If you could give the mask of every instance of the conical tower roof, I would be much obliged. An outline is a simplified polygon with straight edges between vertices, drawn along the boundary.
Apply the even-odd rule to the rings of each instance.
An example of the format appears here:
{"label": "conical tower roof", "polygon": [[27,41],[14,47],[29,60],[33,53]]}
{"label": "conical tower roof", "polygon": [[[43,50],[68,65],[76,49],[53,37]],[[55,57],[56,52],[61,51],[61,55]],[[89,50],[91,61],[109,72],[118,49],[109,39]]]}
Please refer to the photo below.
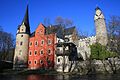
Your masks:
{"label": "conical tower roof", "polygon": [[26,27],[26,33],[30,34],[30,30],[29,21],[29,15],[28,10],[28,6],[27,4],[26,12],[22,22],[23,25],[23,22]]}

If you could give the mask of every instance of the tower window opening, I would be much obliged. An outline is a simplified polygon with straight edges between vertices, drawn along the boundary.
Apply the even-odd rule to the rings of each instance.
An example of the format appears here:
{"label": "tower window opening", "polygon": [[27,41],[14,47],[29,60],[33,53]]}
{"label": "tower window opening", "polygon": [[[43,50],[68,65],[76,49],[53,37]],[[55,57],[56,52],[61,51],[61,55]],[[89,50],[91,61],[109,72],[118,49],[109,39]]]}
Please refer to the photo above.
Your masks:
{"label": "tower window opening", "polygon": [[20,45],[23,45],[23,42],[20,42]]}
{"label": "tower window opening", "polygon": [[20,36],[23,37],[23,35]]}

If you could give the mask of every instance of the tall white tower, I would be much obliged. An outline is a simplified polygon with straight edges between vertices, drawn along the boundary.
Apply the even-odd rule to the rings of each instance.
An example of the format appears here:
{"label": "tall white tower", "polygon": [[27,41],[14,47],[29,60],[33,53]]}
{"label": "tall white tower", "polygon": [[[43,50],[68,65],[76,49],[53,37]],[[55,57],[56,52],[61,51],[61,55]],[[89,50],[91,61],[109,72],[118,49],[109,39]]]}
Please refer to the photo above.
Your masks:
{"label": "tall white tower", "polygon": [[14,62],[13,67],[16,68],[26,68],[27,67],[28,55],[28,49],[29,43],[30,29],[29,23],[28,10],[28,5],[26,11],[26,12],[23,20],[21,25],[18,26],[16,37],[16,44],[14,57],[14,61],[13,64]]}
{"label": "tall white tower", "polygon": [[98,7],[96,7],[95,12],[94,20],[96,28],[96,42],[100,43],[102,45],[106,46],[108,42],[107,32],[106,27],[105,19],[103,14],[100,8]]}

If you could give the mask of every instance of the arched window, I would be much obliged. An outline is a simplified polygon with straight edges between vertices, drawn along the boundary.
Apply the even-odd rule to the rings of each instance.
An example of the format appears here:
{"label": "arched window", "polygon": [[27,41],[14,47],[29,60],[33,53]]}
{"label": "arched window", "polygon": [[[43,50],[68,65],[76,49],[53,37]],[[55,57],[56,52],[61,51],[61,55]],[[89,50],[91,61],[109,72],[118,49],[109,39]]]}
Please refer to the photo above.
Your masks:
{"label": "arched window", "polygon": [[44,40],[43,41],[42,39],[41,44],[44,44]]}
{"label": "arched window", "polygon": [[52,53],[51,52],[50,48],[49,50],[48,48],[48,54]]}
{"label": "arched window", "polygon": [[35,59],[34,63],[37,64],[37,61]]}
{"label": "arched window", "polygon": [[37,51],[35,51],[34,54],[37,55]]}
{"label": "arched window", "polygon": [[28,64],[31,64],[33,62],[29,61]]}
{"label": "arched window", "polygon": [[43,64],[43,60],[40,60],[40,64]]}
{"label": "arched window", "polygon": [[41,49],[40,54],[43,54],[43,50],[42,51]]}
{"label": "arched window", "polygon": [[30,57],[32,54],[31,50],[29,53]]}

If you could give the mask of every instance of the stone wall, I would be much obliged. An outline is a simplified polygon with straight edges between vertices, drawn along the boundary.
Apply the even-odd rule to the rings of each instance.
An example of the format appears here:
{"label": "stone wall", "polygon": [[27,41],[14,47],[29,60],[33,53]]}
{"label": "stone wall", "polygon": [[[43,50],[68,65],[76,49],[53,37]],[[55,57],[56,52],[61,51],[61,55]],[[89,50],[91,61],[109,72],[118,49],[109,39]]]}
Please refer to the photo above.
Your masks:
{"label": "stone wall", "polygon": [[87,74],[104,73],[115,73],[120,70],[120,59],[116,58],[110,58],[107,60],[93,60],[89,61],[91,60],[80,61],[76,62],[76,65],[75,65],[73,70],[70,72],[75,73],[82,75]]}

